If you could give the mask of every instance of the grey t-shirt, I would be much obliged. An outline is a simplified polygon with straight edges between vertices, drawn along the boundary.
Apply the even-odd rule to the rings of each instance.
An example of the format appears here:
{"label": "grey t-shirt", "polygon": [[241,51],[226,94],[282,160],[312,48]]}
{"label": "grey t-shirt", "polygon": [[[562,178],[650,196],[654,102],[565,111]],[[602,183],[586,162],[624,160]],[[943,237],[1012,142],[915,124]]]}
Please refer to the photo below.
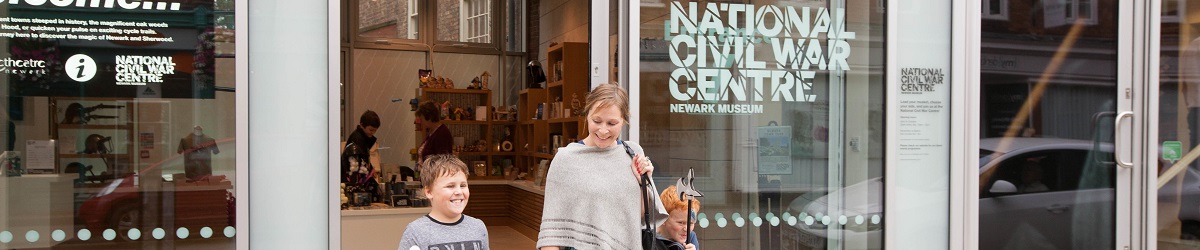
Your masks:
{"label": "grey t-shirt", "polygon": [[485,250],[489,249],[488,233],[485,224],[480,220],[464,214],[458,221],[451,223],[442,223],[427,215],[414,221],[407,225],[397,250]]}

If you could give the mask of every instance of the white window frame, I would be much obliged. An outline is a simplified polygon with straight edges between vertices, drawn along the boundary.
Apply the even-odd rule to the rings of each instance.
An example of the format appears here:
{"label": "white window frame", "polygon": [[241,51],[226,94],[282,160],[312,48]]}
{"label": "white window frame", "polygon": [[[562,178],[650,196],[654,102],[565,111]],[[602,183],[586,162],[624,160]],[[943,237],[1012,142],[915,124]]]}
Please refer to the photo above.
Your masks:
{"label": "white window frame", "polygon": [[1097,24],[1096,16],[1098,15],[1097,0],[1066,0],[1068,7],[1065,13],[1065,20],[1069,23],[1073,23],[1077,19],[1079,19],[1080,5],[1081,2],[1086,2],[1090,7],[1090,8],[1085,19],[1085,24],[1092,25]]}
{"label": "white window frame", "polygon": [[[1174,3],[1176,12],[1174,15],[1169,15],[1165,12],[1161,12],[1161,23],[1178,23],[1183,20],[1183,16],[1186,12],[1187,8],[1187,1],[1181,0],[1162,0],[1163,4],[1170,3]],[[1168,10],[1164,7],[1161,11],[1165,11]]]}
{"label": "white window frame", "polygon": [[[982,11],[981,14],[983,19],[994,20],[1008,20],[1009,10],[1009,0],[981,0],[982,5],[981,6]],[[995,11],[991,9],[991,2],[998,1],[1000,4],[998,11],[999,14],[989,14]]]}
{"label": "white window frame", "polygon": [[484,43],[491,43],[491,28],[492,24],[491,15],[491,0],[460,0],[460,36],[459,42]]}
{"label": "white window frame", "polygon": [[407,24],[407,28],[408,32],[405,39],[418,39],[419,19],[419,1],[415,0],[407,0],[408,8],[407,7],[408,12],[406,15],[408,20]]}

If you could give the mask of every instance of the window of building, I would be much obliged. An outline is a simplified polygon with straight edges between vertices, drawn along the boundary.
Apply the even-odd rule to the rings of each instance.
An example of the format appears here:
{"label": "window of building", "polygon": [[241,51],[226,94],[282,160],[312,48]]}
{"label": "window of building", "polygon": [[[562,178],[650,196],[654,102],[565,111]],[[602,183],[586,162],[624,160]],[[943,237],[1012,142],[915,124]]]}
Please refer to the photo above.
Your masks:
{"label": "window of building", "polygon": [[1076,19],[1083,19],[1086,24],[1096,24],[1096,19],[1094,18],[1097,14],[1096,7],[1096,0],[1069,0],[1065,2],[1065,13],[1066,21],[1073,23]]}
{"label": "window of building", "polygon": [[460,10],[461,28],[459,29],[461,33],[459,41],[464,42],[481,43],[485,43],[489,42],[491,38],[490,33],[491,28],[490,15],[491,1],[485,0],[461,0],[462,9]]}
{"label": "window of building", "polygon": [[1186,8],[1186,2],[1179,0],[1162,0],[1161,17],[1161,23],[1176,23],[1180,22],[1182,13]]}
{"label": "window of building", "polygon": [[407,39],[417,39],[418,31],[418,22],[419,18],[418,13],[418,0],[408,0],[408,12],[407,14],[408,18]]}
{"label": "window of building", "polygon": [[1004,20],[1008,19],[1008,0],[983,0],[982,8],[982,17],[985,19]]}

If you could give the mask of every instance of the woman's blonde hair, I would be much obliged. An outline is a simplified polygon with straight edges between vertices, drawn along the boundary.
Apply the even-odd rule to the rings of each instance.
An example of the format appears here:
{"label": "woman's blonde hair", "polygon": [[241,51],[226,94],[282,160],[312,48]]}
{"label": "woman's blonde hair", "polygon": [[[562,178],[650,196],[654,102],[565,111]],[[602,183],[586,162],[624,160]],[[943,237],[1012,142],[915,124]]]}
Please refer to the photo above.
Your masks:
{"label": "woman's blonde hair", "polygon": [[593,112],[599,109],[614,106],[620,110],[623,120],[628,122],[630,118],[629,109],[629,98],[627,92],[618,85],[616,84],[603,84],[591,90],[587,97],[585,109],[589,115]]}
{"label": "woman's blonde hair", "polygon": [[[683,211],[687,210],[688,206],[688,202],[680,199],[679,194],[675,185],[671,185],[664,190],[660,195],[660,199],[662,202],[665,209],[669,212],[679,210]],[[697,213],[700,209],[700,202],[696,199],[691,199],[692,207],[692,213]]]}

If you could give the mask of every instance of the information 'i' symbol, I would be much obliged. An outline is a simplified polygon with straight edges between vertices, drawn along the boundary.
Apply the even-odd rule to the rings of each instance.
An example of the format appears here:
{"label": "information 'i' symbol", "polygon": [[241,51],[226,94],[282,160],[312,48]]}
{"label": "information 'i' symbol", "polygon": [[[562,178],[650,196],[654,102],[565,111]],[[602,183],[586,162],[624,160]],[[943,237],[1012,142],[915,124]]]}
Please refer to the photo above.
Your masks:
{"label": "information 'i' symbol", "polygon": [[68,58],[64,70],[70,78],[78,82],[85,82],[94,77],[97,70],[96,62],[90,57],[84,54],[76,54]]}

